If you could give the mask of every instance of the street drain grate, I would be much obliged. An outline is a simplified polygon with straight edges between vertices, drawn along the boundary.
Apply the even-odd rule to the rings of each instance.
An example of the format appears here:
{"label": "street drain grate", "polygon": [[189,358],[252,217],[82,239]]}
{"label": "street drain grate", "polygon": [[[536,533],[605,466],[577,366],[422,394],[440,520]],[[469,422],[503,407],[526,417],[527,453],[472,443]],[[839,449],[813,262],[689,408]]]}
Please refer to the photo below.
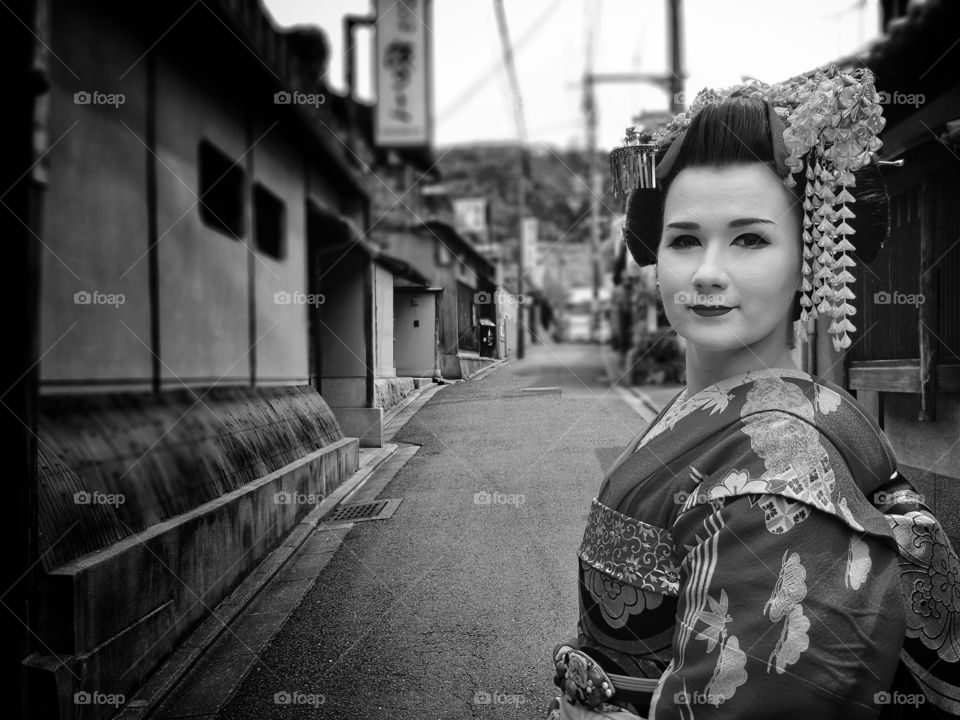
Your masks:
{"label": "street drain grate", "polygon": [[391,518],[402,499],[391,499],[360,503],[341,504],[321,520],[322,523],[347,522],[358,522]]}

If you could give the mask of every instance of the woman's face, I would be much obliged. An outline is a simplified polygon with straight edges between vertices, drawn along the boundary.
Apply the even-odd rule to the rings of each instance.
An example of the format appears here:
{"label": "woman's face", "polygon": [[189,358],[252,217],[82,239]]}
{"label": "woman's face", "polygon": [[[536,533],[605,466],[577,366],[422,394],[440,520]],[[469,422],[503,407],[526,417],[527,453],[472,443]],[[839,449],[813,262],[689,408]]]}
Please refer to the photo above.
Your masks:
{"label": "woman's face", "polygon": [[747,348],[759,358],[769,357],[787,346],[786,322],[796,293],[801,287],[801,244],[799,215],[795,199],[769,167],[758,163],[722,167],[692,167],[682,170],[670,185],[665,202],[664,227],[658,252],[658,273],[666,315],[673,328],[692,345],[706,352],[741,352]]}

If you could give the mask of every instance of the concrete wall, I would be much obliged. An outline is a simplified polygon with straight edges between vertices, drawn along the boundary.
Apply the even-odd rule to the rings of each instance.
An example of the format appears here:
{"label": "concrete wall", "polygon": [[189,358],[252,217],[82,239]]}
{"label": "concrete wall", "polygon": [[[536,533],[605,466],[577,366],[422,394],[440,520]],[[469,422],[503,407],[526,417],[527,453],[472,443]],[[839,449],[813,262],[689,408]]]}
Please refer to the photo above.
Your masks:
{"label": "concrete wall", "polygon": [[[64,391],[79,383],[105,390],[126,387],[149,388],[151,372],[147,250],[146,152],[141,141],[145,134],[146,109],[141,90],[145,81],[145,63],[134,64],[142,51],[141,40],[99,7],[80,8],[63,2],[50,14],[52,43],[60,60],[49,63],[52,81],[49,97],[49,152],[42,161],[48,169],[49,182],[44,200],[40,337],[43,391]],[[74,104],[74,93],[81,91],[125,94],[123,105]],[[75,293],[123,294],[123,304],[75,304]],[[110,42],[90,42],[95,37],[111,37]]]}
{"label": "concrete wall", "polygon": [[330,262],[337,261],[335,270],[327,272],[323,281],[325,301],[322,307],[322,326],[320,336],[323,372],[321,392],[331,407],[367,407],[366,385],[367,371],[366,358],[365,307],[365,284],[361,280],[371,259],[359,250],[352,250],[338,260],[334,256]]}
{"label": "concrete wall", "polygon": [[375,264],[374,274],[375,329],[374,334],[376,341],[375,357],[376,361],[376,376],[385,378],[396,377],[395,356],[394,297],[394,278],[391,272]]}
{"label": "concrete wall", "polygon": [[[125,694],[128,698],[192,627],[210,612],[269,551],[276,547],[297,523],[358,467],[359,457],[357,438],[344,438],[244,487],[187,513],[57,569],[45,578],[45,596],[60,603],[58,619],[63,626],[57,630],[48,627],[47,645],[68,642],[77,661],[69,687],[61,689],[61,701],[67,710],[62,717],[73,717],[72,693],[81,691]],[[283,490],[297,502],[278,502],[277,495]],[[88,709],[104,717],[105,708],[92,706]]]}
{"label": "concrete wall", "polygon": [[395,348],[397,373],[399,376],[420,377],[433,377],[436,359],[436,310],[435,293],[417,293],[405,291],[396,293],[394,303],[396,344]]}
{"label": "concrete wall", "polygon": [[[156,202],[157,217],[158,307],[151,308],[149,264],[147,89],[148,61],[141,57],[152,40],[121,19],[94,6],[80,11],[63,2],[51,12],[53,47],[62,61],[51,64],[49,181],[45,202],[41,329],[44,392],[151,388],[154,351],[160,357],[159,372],[163,386],[251,383],[254,364],[258,385],[307,383],[307,308],[303,304],[277,305],[274,293],[306,291],[304,203],[307,195],[336,214],[344,203],[338,190],[316,166],[310,168],[308,185],[303,154],[282,127],[266,133],[273,121],[272,104],[265,100],[250,128],[251,99],[222,82],[211,69],[174,44],[162,43],[155,48]],[[198,149],[203,138],[243,166],[249,184],[260,182],[285,202],[285,256],[278,261],[254,249],[250,193],[244,235],[239,241],[205,224],[200,216]],[[74,92],[123,93],[123,104],[74,104]],[[151,339],[151,311],[157,311],[159,346]],[[89,304],[75,302],[76,293],[98,293]],[[109,304],[95,302],[106,295],[115,299]],[[90,41],[110,36],[110,42]]]}
{"label": "concrete wall", "polygon": [[[253,253],[252,271],[255,279],[256,339],[260,339],[256,355],[257,384],[285,384],[307,382],[308,305],[297,302],[307,296],[305,189],[302,156],[283,134],[268,133],[253,149],[256,179],[285,202],[285,253],[280,262],[261,252]],[[294,300],[290,305],[274,302],[278,292],[289,293]],[[268,125],[265,120],[260,126],[264,131]]]}
{"label": "concrete wall", "polygon": [[198,82],[204,72],[162,44],[157,61],[157,118],[159,267],[160,337],[163,382],[176,383],[178,378],[197,383],[211,382],[222,376],[225,381],[249,383],[251,375],[248,267],[250,231],[248,215],[245,239],[237,240],[205,225],[200,216],[198,157],[199,142],[204,137],[232,160],[241,160],[247,148],[244,103],[211,81]]}

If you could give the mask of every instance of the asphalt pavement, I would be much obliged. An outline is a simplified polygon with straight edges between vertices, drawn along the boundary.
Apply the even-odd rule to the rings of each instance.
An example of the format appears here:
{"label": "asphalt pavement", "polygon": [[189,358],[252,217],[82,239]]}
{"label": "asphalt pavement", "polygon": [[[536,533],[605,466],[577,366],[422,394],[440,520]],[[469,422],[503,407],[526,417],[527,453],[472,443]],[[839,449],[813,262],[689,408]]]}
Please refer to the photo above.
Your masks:
{"label": "asphalt pavement", "polygon": [[409,457],[379,492],[379,499],[402,499],[391,518],[355,524],[338,536],[339,548],[325,548],[322,567],[251,666],[216,716],[220,720],[239,718],[351,718],[405,720],[436,718],[540,718],[555,693],[549,654],[554,645],[574,633],[577,619],[576,556],[590,503],[605,472],[646,421],[608,383],[607,361],[596,345],[534,345],[523,360],[511,360],[480,377],[439,389],[392,439]]}

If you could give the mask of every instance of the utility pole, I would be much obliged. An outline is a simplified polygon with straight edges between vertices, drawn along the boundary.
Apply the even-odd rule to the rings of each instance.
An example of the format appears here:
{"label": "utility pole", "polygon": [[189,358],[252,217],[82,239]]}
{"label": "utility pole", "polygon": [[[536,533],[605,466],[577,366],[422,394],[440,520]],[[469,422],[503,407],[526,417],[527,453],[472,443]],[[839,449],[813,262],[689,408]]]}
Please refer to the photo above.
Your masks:
{"label": "utility pole", "polygon": [[[520,143],[519,168],[517,183],[517,263],[518,271],[517,286],[518,300],[523,297],[523,284],[525,271],[523,254],[524,222],[526,203],[526,176],[529,171],[529,159],[527,153],[527,133],[522,104],[522,99],[504,7],[503,0],[495,0],[494,5],[503,52],[503,60],[510,81],[513,98],[514,118]],[[517,310],[517,359],[523,359],[525,352],[525,323],[523,303],[518,302],[516,306]]]}
{"label": "utility pole", "polygon": [[[615,73],[597,74],[592,71],[592,34],[589,42],[587,70],[583,78],[583,107],[585,115],[591,212],[590,217],[590,242],[592,262],[592,286],[595,309],[599,304],[599,292],[601,277],[599,250],[600,246],[600,199],[602,192],[602,178],[597,161],[597,116],[595,86],[599,83],[633,83],[644,82],[660,86],[670,93],[670,111],[675,114],[683,111],[682,93],[685,76],[683,70],[682,21],[682,0],[667,0],[669,44],[668,49],[670,68],[667,74],[647,73]],[[591,330],[592,335],[596,334],[598,317],[594,314]]]}
{"label": "utility pole", "polygon": [[526,270],[524,260],[524,216],[526,187],[524,167],[524,148],[521,148],[520,167],[517,179],[517,235],[518,239],[517,246],[517,300],[516,306],[517,328],[517,359],[523,359],[525,355],[525,327],[524,306],[519,300],[523,299],[524,285],[524,274]]}

